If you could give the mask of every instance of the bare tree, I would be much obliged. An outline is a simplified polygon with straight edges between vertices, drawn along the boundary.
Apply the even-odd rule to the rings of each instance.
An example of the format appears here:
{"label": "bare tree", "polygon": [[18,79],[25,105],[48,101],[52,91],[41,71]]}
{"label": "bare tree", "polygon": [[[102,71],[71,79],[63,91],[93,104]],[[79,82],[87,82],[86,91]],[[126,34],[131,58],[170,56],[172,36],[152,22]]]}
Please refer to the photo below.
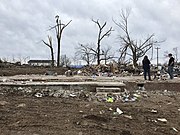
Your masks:
{"label": "bare tree", "polygon": [[75,53],[76,57],[80,57],[78,58],[84,60],[87,64],[88,66],[95,61],[95,55],[93,51],[92,53],[92,46],[91,48],[89,44],[83,45],[84,44],[79,44],[78,48],[77,46],[76,48],[76,52]]}
{"label": "bare tree", "polygon": [[6,63],[9,61],[9,58],[7,57],[3,57],[2,60],[5,64]]}
{"label": "bare tree", "polygon": [[105,61],[105,66],[107,63],[107,61],[112,59],[116,57],[113,56],[115,55],[110,52],[111,51],[111,47],[107,47],[107,48],[102,49],[103,58],[100,59]]}
{"label": "bare tree", "polygon": [[99,21],[100,20],[93,20],[92,18],[92,20],[98,27],[99,28],[97,40],[97,49],[96,50],[92,48],[90,49],[96,54],[97,58],[97,64],[99,65],[101,60],[100,57],[102,55],[101,50],[101,42],[105,37],[109,37],[112,31],[113,31],[112,28],[112,27],[107,30],[108,31],[103,32],[104,29],[107,23],[105,22],[101,25]]}
{"label": "bare tree", "polygon": [[164,57],[167,58],[169,53],[168,51],[164,51]]}
{"label": "bare tree", "polygon": [[51,57],[52,63],[51,64],[54,68],[54,54],[52,42],[52,37],[48,35],[48,39],[49,43],[48,43],[43,40],[42,40],[44,44],[50,48],[51,53]]}
{"label": "bare tree", "polygon": [[58,47],[57,60],[57,66],[60,66],[60,59],[61,53],[60,55],[61,51],[60,48],[61,50],[61,41],[63,30],[70,24],[72,20],[70,20],[67,24],[63,24],[61,20],[61,18],[60,20],[58,15],[55,16],[56,20],[56,25],[55,26],[50,28],[51,29],[49,30],[54,29],[56,30],[56,34],[58,43]]}
{"label": "bare tree", "polygon": [[60,66],[65,67],[66,67],[70,66],[71,62],[69,58],[65,55],[62,55],[61,57],[61,61]]}
{"label": "bare tree", "polygon": [[128,29],[128,18],[130,14],[130,10],[129,12],[127,9],[125,13],[122,9],[121,15],[120,13],[121,20],[122,21],[118,22],[114,20],[113,20],[116,25],[123,31],[124,35],[119,35],[118,38],[120,39],[121,43],[121,48],[119,49],[120,53],[119,61],[120,60],[125,59],[126,55],[129,55],[133,63],[134,67],[137,67],[137,61],[142,57],[152,48],[154,44],[158,43],[160,42],[156,41],[153,40],[154,34],[149,35],[145,40],[141,40],[133,39],[132,38]]}
{"label": "bare tree", "polygon": [[174,53],[176,62],[177,64],[178,58],[178,47],[174,47],[176,48],[173,48]]}

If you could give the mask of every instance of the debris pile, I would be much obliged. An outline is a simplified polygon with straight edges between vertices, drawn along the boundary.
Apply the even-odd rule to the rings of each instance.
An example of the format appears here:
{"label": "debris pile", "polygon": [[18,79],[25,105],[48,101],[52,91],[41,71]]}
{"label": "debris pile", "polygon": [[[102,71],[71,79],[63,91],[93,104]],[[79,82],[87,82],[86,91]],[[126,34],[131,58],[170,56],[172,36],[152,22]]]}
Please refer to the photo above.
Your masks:
{"label": "debris pile", "polygon": [[79,68],[77,71],[67,70],[65,73],[65,74],[67,77],[76,75],[91,76],[103,76],[107,77],[118,76],[131,76],[132,74],[132,69],[128,68],[127,70],[125,66],[122,66],[120,67],[116,64],[110,64],[106,65],[94,65],[85,67],[80,70]]}
{"label": "debris pile", "polygon": [[51,97],[64,98],[73,98],[80,99],[88,101],[109,102],[107,103],[120,102],[134,102],[140,100],[142,98],[147,98],[148,96],[146,92],[147,91],[138,90],[131,92],[125,89],[125,91],[116,93],[98,92],[90,92],[81,90],[81,91],[63,90],[50,90],[44,89],[40,91],[38,91],[32,95],[38,98],[43,97],[47,97],[47,96]]}

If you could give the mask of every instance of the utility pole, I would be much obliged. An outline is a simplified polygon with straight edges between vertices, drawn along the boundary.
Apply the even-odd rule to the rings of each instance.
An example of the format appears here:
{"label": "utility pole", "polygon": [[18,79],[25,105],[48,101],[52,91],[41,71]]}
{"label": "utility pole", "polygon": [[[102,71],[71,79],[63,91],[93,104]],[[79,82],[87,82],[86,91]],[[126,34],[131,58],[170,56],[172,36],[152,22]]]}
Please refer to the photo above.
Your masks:
{"label": "utility pole", "polygon": [[157,47],[154,49],[157,49],[157,67],[158,69],[158,65],[159,61],[158,62],[159,58],[159,49],[161,48]]}

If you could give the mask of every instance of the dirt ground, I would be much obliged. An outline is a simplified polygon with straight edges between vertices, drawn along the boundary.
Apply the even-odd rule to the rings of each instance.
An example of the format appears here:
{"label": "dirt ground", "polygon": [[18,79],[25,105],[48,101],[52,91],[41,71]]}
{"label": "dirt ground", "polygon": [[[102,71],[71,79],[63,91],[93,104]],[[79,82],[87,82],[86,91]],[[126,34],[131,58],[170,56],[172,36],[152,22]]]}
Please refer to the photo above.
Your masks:
{"label": "dirt ground", "polygon": [[[140,97],[138,101],[132,102],[114,102],[112,103],[95,101],[87,101],[83,99],[73,98],[66,98],[44,97],[39,98],[31,96],[15,95],[5,94],[1,93],[0,98],[0,134],[3,135],[93,135],[139,135],[178,135],[180,131],[180,92],[175,92],[149,91],[146,97]],[[118,115],[117,111],[118,107],[123,113]]]}
{"label": "dirt ground", "polygon": [[8,67],[0,68],[0,76],[7,76],[22,75],[28,75],[35,74],[39,74],[43,75],[47,73],[47,71],[52,71],[58,74],[58,75],[62,75],[66,72],[65,71],[69,70],[67,68],[57,67],[30,67],[32,66],[25,67],[21,66],[17,66],[15,67]]}
{"label": "dirt ground", "polygon": [[77,98],[69,97],[71,98],[42,97],[28,96],[15,94],[4,93],[0,88],[0,135],[180,135],[180,98],[179,85],[174,84],[177,90],[178,91],[156,90],[150,91],[146,91],[146,96],[140,96],[137,101],[131,102],[126,102],[118,101],[110,102],[93,100],[89,101],[85,99]]}

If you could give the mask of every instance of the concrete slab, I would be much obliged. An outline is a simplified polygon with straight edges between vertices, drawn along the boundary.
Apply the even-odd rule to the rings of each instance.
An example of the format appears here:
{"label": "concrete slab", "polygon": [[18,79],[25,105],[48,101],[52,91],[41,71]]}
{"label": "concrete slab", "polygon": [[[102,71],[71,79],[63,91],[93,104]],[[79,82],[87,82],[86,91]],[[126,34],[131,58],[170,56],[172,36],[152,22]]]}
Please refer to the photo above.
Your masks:
{"label": "concrete slab", "polygon": [[83,85],[87,85],[92,86],[90,85],[96,86],[109,87],[107,86],[114,87],[121,87],[125,86],[125,84],[121,82],[2,82],[1,81],[0,86],[18,86],[16,85],[23,86],[60,86],[60,85],[64,86],[68,85],[66,86],[80,85],[78,86]]}

